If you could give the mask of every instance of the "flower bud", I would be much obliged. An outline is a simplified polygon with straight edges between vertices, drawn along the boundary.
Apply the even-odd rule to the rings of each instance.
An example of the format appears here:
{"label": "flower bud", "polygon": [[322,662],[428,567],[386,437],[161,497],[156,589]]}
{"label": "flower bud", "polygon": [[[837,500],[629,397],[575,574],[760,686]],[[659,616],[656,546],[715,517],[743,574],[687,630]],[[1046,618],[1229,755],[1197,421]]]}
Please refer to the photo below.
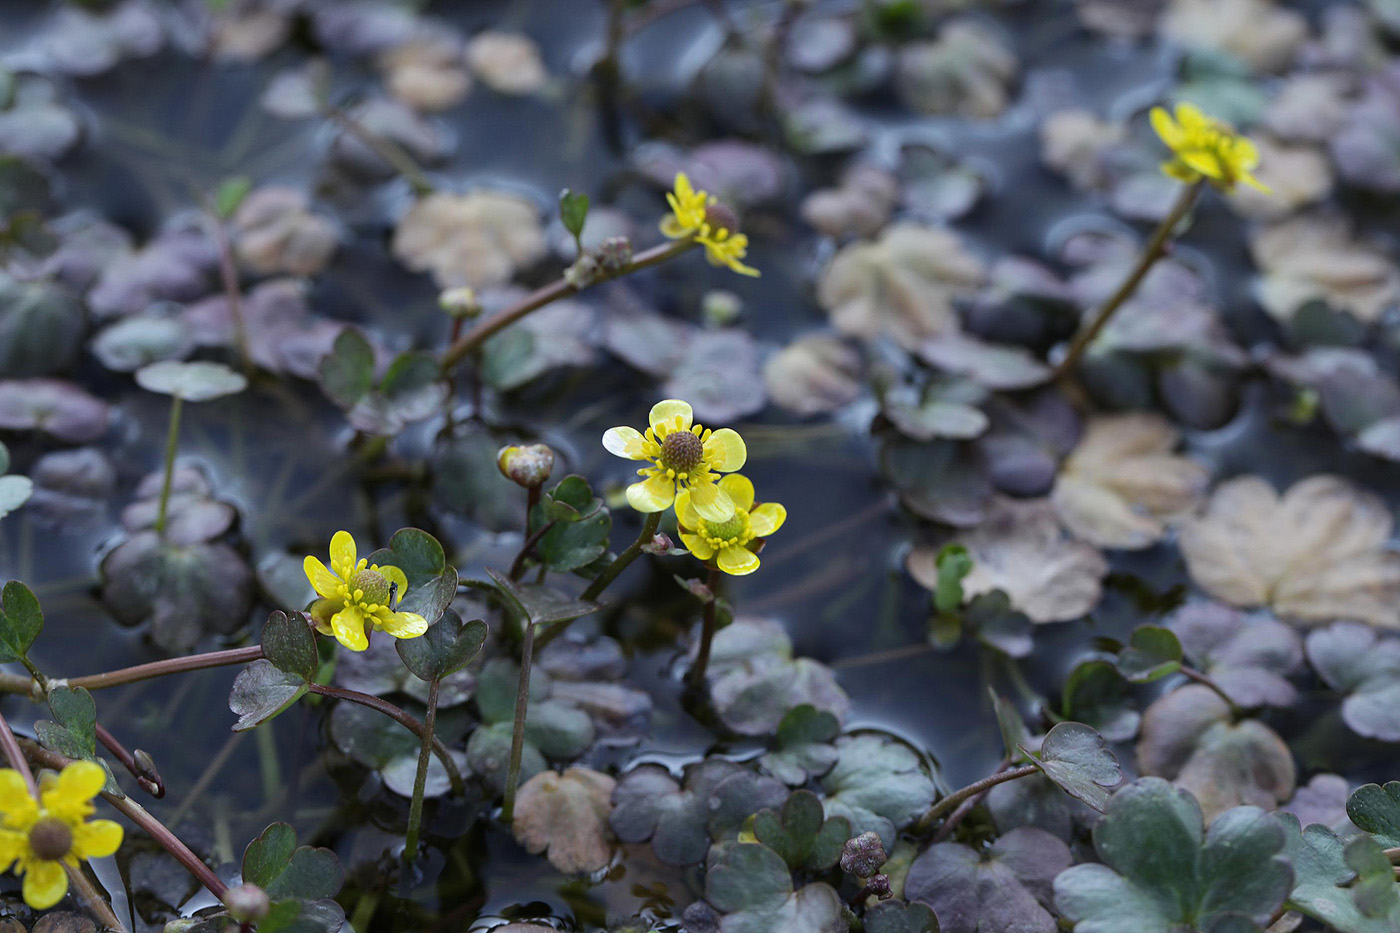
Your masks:
{"label": "flower bud", "polygon": [[871,879],[888,859],[879,835],[873,832],[865,832],[848,840],[844,845],[840,860],[840,865],[843,871],[861,878]]}
{"label": "flower bud", "polygon": [[706,207],[704,220],[715,234],[721,231],[727,231],[731,233],[737,232],[739,228],[739,219],[734,209],[721,202],[716,202]]}
{"label": "flower bud", "polygon": [[633,257],[633,248],[629,238],[625,236],[614,236],[606,239],[600,244],[596,252],[598,260],[603,270],[610,274],[616,274],[622,271],[631,261]]}
{"label": "flower bud", "polygon": [[742,299],[734,293],[726,290],[713,290],[705,293],[701,301],[701,308],[705,321],[712,326],[723,326],[733,323],[743,311]]}
{"label": "flower bud", "polygon": [[501,448],[497,458],[498,467],[504,476],[522,487],[528,488],[540,486],[548,479],[552,471],[555,457],[553,450],[545,444],[520,445],[512,445]]}
{"label": "flower bud", "polygon": [[649,542],[645,543],[641,546],[641,551],[649,555],[667,555],[674,549],[674,545],[669,536],[663,533],[656,533]]}
{"label": "flower bud", "polygon": [[271,904],[269,895],[261,888],[248,882],[230,888],[226,891],[223,901],[231,918],[241,923],[255,923],[266,918],[270,910]]}
{"label": "flower bud", "polygon": [[597,280],[599,271],[599,261],[589,254],[584,254],[563,272],[563,278],[569,285],[577,289],[583,289]]}
{"label": "flower bud", "polygon": [[442,292],[439,298],[439,306],[446,313],[455,318],[474,318],[480,315],[483,309],[472,287],[452,287]]}
{"label": "flower bud", "polygon": [[868,895],[876,896],[880,900],[884,900],[889,899],[892,895],[891,883],[888,875],[882,874],[876,874],[867,880],[866,887],[866,891]]}

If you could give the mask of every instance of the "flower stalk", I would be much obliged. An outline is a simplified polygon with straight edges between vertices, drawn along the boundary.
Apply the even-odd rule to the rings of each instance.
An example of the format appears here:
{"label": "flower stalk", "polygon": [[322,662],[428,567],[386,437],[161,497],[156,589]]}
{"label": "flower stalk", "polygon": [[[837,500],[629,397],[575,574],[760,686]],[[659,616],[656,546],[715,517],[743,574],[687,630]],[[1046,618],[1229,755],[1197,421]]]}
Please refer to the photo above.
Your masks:
{"label": "flower stalk", "polygon": [[407,824],[404,856],[405,862],[411,862],[417,854],[427,774],[433,744],[440,683],[440,677],[430,679],[424,727]]}
{"label": "flower stalk", "polygon": [[179,393],[172,395],[171,411],[168,429],[164,465],[164,474],[158,510],[154,529],[163,539],[166,530],[167,522],[168,503],[172,486],[174,463],[178,445],[180,422],[183,400]]}
{"label": "flower stalk", "polygon": [[580,598],[585,601],[595,601],[622,571],[641,554],[642,548],[654,538],[663,513],[658,511],[647,514],[641,533],[615,560],[604,569],[584,591]]}
{"label": "flower stalk", "polygon": [[952,811],[964,801],[988,790],[997,785],[1038,773],[1039,769],[1034,764],[1000,771],[951,793],[938,801],[921,817],[915,826],[915,832],[923,832],[936,820],[943,815]]}
{"label": "flower stalk", "polygon": [[431,742],[431,747],[446,769],[453,792],[459,795],[464,794],[464,782],[459,769],[446,748],[423,723],[401,708],[379,697],[348,689],[312,683],[308,685],[308,692],[356,703],[378,711],[400,723],[421,739]]}
{"label": "flower stalk", "polygon": [[507,826],[512,823],[515,800],[522,764],[525,722],[528,712],[530,677],[532,665],[534,644],[537,625],[530,620],[526,625],[523,635],[522,652],[513,726],[512,740],[502,810],[502,820]]}
{"label": "flower stalk", "polygon": [[710,591],[710,597],[705,603],[702,618],[701,636],[696,658],[686,676],[686,682],[691,689],[697,691],[703,688],[711,651],[712,642],[715,634],[718,599],[718,590],[722,578],[720,569],[713,567],[708,569],[707,584]]}

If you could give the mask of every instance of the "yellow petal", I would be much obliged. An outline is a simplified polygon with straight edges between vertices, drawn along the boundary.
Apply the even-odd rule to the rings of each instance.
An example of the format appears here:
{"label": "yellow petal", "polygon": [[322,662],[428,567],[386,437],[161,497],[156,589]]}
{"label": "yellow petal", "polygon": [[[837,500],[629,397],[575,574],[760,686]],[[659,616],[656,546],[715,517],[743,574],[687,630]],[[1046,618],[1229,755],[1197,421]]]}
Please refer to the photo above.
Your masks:
{"label": "yellow petal", "polygon": [[728,574],[737,576],[750,574],[759,568],[760,564],[759,557],[745,547],[731,546],[723,549],[718,553],[717,564],[719,569]]}
{"label": "yellow petal", "polygon": [[1214,180],[1227,182],[1227,186],[1234,181],[1217,152],[1211,151],[1192,150],[1188,149],[1179,153],[1179,158],[1186,166],[1202,175]]}
{"label": "yellow petal", "polygon": [[23,833],[6,830],[0,830],[0,872],[4,871],[28,849],[27,836]]}
{"label": "yellow petal", "polygon": [[713,432],[704,444],[704,458],[710,469],[720,472],[732,472],[741,469],[746,462],[747,454],[745,442],[737,432],[729,428],[722,428]]}
{"label": "yellow petal", "polygon": [[691,504],[700,517],[709,522],[725,522],[734,516],[734,505],[728,494],[713,483],[703,483],[691,487]]}
{"label": "yellow petal", "polygon": [[785,507],[778,503],[768,502],[760,505],[750,513],[750,525],[753,535],[757,537],[766,537],[776,531],[784,524],[786,517]]}
{"label": "yellow petal", "polygon": [[352,651],[363,651],[369,646],[365,628],[363,614],[357,607],[350,606],[335,614],[330,621],[333,634],[342,645]]}
{"label": "yellow petal", "polygon": [[665,237],[672,239],[680,239],[689,235],[692,231],[686,228],[677,218],[675,214],[668,214],[660,221],[659,228]]}
{"label": "yellow petal", "polygon": [[357,562],[357,551],[354,539],[347,531],[337,531],[331,540],[330,547],[331,566],[335,573],[343,578],[347,578],[353,572]]}
{"label": "yellow petal", "polygon": [[417,613],[405,612],[393,612],[388,614],[377,620],[377,627],[394,637],[403,639],[419,637],[427,631],[428,624],[425,618]]}
{"label": "yellow petal", "polygon": [[68,878],[60,862],[39,860],[35,859],[30,861],[26,868],[22,890],[24,900],[32,909],[43,910],[52,907],[64,897],[68,887]]}
{"label": "yellow petal", "polygon": [[681,528],[693,531],[698,529],[700,524],[700,516],[691,503],[691,495],[689,491],[683,489],[676,494],[674,505],[678,523]]}
{"label": "yellow petal", "polygon": [[1176,119],[1187,136],[1198,135],[1205,131],[1212,129],[1214,122],[1195,105],[1189,102],[1182,102],[1177,105],[1175,112]]}
{"label": "yellow petal", "polygon": [[641,433],[635,429],[627,426],[612,427],[603,435],[602,444],[609,453],[622,458],[636,460],[644,459],[643,453],[645,441]]}
{"label": "yellow petal", "polygon": [[680,535],[682,542],[691,555],[702,561],[708,560],[714,556],[714,549],[705,538],[682,531]]}
{"label": "yellow petal", "polygon": [[728,495],[734,507],[740,510],[749,511],[752,507],[754,499],[754,488],[751,482],[744,476],[737,474],[731,474],[720,479],[717,484],[718,488]]}
{"label": "yellow petal", "polygon": [[639,512],[650,513],[663,511],[672,505],[675,497],[675,483],[662,472],[644,481],[627,486],[626,494],[629,505]]}
{"label": "yellow petal", "polygon": [[1247,172],[1242,172],[1239,177],[1240,180],[1265,194],[1273,194],[1272,189]]}
{"label": "yellow petal", "polygon": [[385,565],[378,568],[379,572],[383,575],[390,584],[396,586],[397,598],[402,599],[408,591],[408,581],[404,572],[398,567],[391,565]]}
{"label": "yellow petal", "polygon": [[675,430],[689,430],[693,423],[693,410],[690,404],[681,400],[669,399],[659,402],[653,406],[649,414],[649,425],[654,428],[664,425],[668,431]]}
{"label": "yellow petal", "polygon": [[4,825],[11,828],[26,831],[38,820],[38,805],[31,794],[26,783],[21,775],[13,769],[2,769],[0,773],[0,812],[3,816]]}
{"label": "yellow petal", "polygon": [[1149,117],[1152,127],[1164,144],[1173,149],[1182,144],[1185,135],[1181,128],[1163,107],[1154,107],[1150,112]]}
{"label": "yellow petal", "polygon": [[51,785],[43,789],[41,796],[43,807],[61,817],[80,818],[91,812],[90,802],[106,784],[106,772],[102,767],[90,761],[75,761],[65,767]]}
{"label": "yellow petal", "polygon": [[1187,184],[1191,184],[1201,179],[1201,175],[1178,158],[1163,164],[1162,169],[1163,173],[1170,177]]}
{"label": "yellow petal", "polygon": [[120,846],[123,836],[123,830],[120,824],[106,819],[87,822],[74,827],[73,854],[80,859],[100,858],[112,855]]}
{"label": "yellow petal", "polygon": [[320,597],[328,599],[336,597],[341,581],[336,576],[332,574],[318,558],[309,555],[304,558],[303,564],[305,573],[312,587]]}
{"label": "yellow petal", "polygon": [[678,171],[675,176],[673,188],[678,198],[683,201],[688,197],[693,197],[693,189],[687,173]]}

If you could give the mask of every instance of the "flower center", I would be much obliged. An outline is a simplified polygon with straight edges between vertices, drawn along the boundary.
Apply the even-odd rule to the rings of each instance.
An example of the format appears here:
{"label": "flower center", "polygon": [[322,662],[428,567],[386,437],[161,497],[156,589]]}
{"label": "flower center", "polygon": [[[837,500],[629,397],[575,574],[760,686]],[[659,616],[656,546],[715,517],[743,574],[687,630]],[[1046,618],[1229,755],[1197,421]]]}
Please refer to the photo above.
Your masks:
{"label": "flower center", "polygon": [[61,859],[71,851],[73,842],[73,834],[71,828],[61,820],[54,817],[43,817],[29,830],[28,837],[29,846],[37,857],[43,860],[54,861]]}
{"label": "flower center", "polygon": [[705,222],[710,225],[711,229],[717,232],[726,231],[732,232],[737,231],[739,223],[737,215],[733,209],[723,203],[716,203],[707,206],[705,213]]}
{"label": "flower center", "polygon": [[388,604],[390,593],[390,584],[386,577],[376,570],[369,569],[359,571],[353,575],[350,581],[350,588],[355,601],[382,606]]}
{"label": "flower center", "polygon": [[703,443],[700,438],[690,431],[675,430],[667,434],[663,440],[660,461],[663,466],[679,475],[686,475],[692,472],[701,462],[704,452]]}
{"label": "flower center", "polygon": [[706,527],[712,539],[724,542],[737,542],[745,531],[747,523],[747,516],[743,511],[736,509],[734,515],[726,521],[714,523],[706,521]]}

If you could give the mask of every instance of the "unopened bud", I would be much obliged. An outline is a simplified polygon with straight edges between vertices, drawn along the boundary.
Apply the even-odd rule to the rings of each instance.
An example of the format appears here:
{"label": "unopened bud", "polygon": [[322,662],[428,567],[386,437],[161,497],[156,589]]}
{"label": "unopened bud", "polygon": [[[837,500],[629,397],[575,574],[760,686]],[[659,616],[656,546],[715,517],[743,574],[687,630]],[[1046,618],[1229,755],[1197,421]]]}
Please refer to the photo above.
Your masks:
{"label": "unopened bud", "polygon": [[701,303],[702,313],[707,323],[713,326],[723,326],[734,322],[742,312],[743,308],[742,299],[733,292],[722,290],[715,290],[704,293]]}
{"label": "unopened bud", "polygon": [[599,261],[589,254],[584,254],[563,272],[563,278],[569,285],[577,289],[585,288],[597,280],[599,271]]}
{"label": "unopened bud", "polygon": [[475,291],[469,287],[462,286],[448,289],[442,292],[439,298],[439,305],[442,310],[454,318],[473,318],[479,316],[483,310]]}
{"label": "unopened bud", "polygon": [[599,263],[603,270],[611,274],[617,274],[630,264],[633,257],[633,248],[629,238],[625,236],[614,236],[603,240],[596,252]]}
{"label": "unopened bud", "polygon": [[891,883],[889,877],[884,874],[876,874],[868,879],[866,883],[866,891],[869,896],[874,896],[881,900],[889,899],[892,895]]}
{"label": "unopened bud", "polygon": [[731,233],[737,232],[739,228],[739,220],[737,214],[732,208],[725,204],[717,202],[708,206],[705,212],[705,221],[711,228],[712,232],[717,233],[721,231],[727,231]]}
{"label": "unopened bud", "polygon": [[674,547],[672,540],[664,533],[656,533],[649,542],[643,544],[641,547],[642,552],[651,555],[665,555],[670,553]]}
{"label": "unopened bud", "polygon": [[269,895],[261,888],[248,882],[227,889],[223,901],[231,918],[241,923],[255,923],[267,917],[271,906]]}
{"label": "unopened bud", "polygon": [[840,859],[840,865],[843,871],[861,878],[870,879],[888,859],[879,834],[872,832],[865,832],[846,841]]}
{"label": "unopened bud", "polygon": [[498,467],[504,476],[522,487],[528,488],[540,486],[548,479],[552,471],[555,457],[553,450],[545,444],[520,445],[512,445],[501,448],[497,458]]}

